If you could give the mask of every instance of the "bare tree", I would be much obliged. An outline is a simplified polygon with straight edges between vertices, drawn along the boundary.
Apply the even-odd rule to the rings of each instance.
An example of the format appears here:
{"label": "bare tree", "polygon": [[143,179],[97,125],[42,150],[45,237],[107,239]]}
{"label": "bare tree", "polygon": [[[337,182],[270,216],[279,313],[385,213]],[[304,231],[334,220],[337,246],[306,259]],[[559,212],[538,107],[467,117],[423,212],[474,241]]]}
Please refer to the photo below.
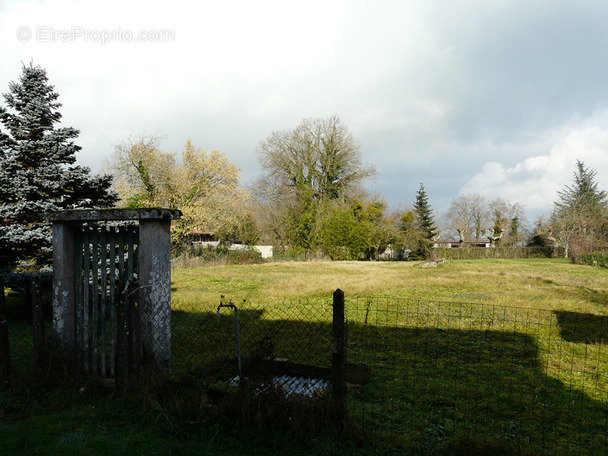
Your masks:
{"label": "bare tree", "polygon": [[274,191],[295,193],[308,190],[315,199],[334,199],[351,195],[365,179],[375,176],[375,169],[362,163],[360,147],[344,123],[336,115],[326,119],[306,119],[294,129],[274,132],[265,140],[260,143],[256,152],[263,170],[265,183],[272,187]]}
{"label": "bare tree", "polygon": [[489,227],[489,238],[493,244],[506,243],[511,245],[515,245],[523,239],[523,233],[527,225],[527,221],[523,206],[518,202],[513,203],[505,201],[501,198],[497,198],[490,203],[489,208],[491,216],[491,223]]}
{"label": "bare tree", "polygon": [[461,194],[454,198],[451,203],[446,218],[448,223],[448,227],[458,232],[462,242],[469,242],[473,240],[478,240],[482,238],[489,225],[489,213],[487,207],[487,203],[484,197],[476,193],[471,194]]}
{"label": "bare tree", "polygon": [[107,168],[115,177],[116,190],[122,201],[122,205],[128,207],[149,207],[162,206],[181,210],[184,214],[171,230],[174,241],[179,241],[194,228],[219,233],[233,229],[234,225],[238,224],[243,211],[244,204],[249,195],[239,187],[240,169],[230,162],[222,152],[216,151],[207,152],[187,141],[178,160],[174,154],[163,151],[159,147],[161,139],[154,136],[143,136],[117,145]]}

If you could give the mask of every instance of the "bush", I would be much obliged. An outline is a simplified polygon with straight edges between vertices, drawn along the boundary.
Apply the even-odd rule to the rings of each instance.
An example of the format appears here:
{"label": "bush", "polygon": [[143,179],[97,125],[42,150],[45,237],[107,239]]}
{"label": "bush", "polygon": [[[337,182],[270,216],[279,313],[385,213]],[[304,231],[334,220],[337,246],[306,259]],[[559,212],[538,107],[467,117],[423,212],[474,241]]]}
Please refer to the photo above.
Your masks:
{"label": "bush", "polygon": [[564,252],[562,248],[555,248],[550,246],[542,247],[528,247],[517,246],[513,247],[493,247],[489,248],[477,247],[468,247],[448,248],[434,249],[433,253],[437,258],[454,259],[495,259],[499,258],[504,259],[541,258],[554,258],[563,257]]}
{"label": "bush", "polygon": [[213,247],[191,246],[182,251],[179,256],[174,257],[173,264],[179,267],[198,267],[208,265],[226,265],[249,264],[256,264],[264,262],[262,255],[258,250],[249,247],[242,249],[231,249],[224,246]]}

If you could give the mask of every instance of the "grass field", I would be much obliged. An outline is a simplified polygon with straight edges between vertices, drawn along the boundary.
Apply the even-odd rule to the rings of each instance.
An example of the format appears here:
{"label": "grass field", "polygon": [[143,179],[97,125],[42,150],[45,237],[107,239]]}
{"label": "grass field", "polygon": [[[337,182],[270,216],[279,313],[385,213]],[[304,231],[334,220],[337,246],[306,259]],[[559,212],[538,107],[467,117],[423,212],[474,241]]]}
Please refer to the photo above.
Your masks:
{"label": "grass field", "polygon": [[[349,360],[371,366],[370,383],[352,388],[349,403],[356,426],[366,438],[336,445],[278,430],[228,429],[203,412],[184,414],[180,407],[148,398],[143,404],[108,398],[108,392],[81,386],[53,391],[14,388],[0,397],[0,453],[13,454],[127,454],[201,454],[326,454],[331,451],[346,454],[608,454],[608,353],[604,348],[608,296],[607,269],[572,265],[564,260],[483,260],[475,261],[450,261],[436,268],[420,268],[411,263],[335,262],[299,262],[173,270],[174,354],[189,352],[192,365],[226,345],[234,352],[230,317],[222,315],[221,325],[215,318],[221,295],[240,305],[245,351],[248,331],[276,328],[277,350],[291,358],[298,357],[298,347],[315,347],[323,353],[331,350],[331,339],[322,339],[329,326],[331,295],[337,287],[346,292],[349,330]],[[185,324],[196,322],[196,331],[184,331]],[[178,403],[178,389],[167,397]],[[206,395],[187,396],[191,403]],[[310,308],[324,308],[324,312],[311,312]]]}
{"label": "grass field", "polygon": [[326,298],[339,287],[350,297],[376,295],[402,298],[412,296],[425,299],[472,302],[491,302],[496,305],[551,310],[562,310],[605,314],[608,310],[601,305],[608,301],[608,288],[604,283],[608,270],[600,268],[585,268],[571,264],[568,260],[465,260],[448,262],[437,268],[418,268],[414,263],[390,262],[292,262],[255,265],[173,270],[173,301],[176,306],[192,307],[202,305],[216,307],[222,294],[238,302],[245,300],[261,303],[274,303],[302,299]]}

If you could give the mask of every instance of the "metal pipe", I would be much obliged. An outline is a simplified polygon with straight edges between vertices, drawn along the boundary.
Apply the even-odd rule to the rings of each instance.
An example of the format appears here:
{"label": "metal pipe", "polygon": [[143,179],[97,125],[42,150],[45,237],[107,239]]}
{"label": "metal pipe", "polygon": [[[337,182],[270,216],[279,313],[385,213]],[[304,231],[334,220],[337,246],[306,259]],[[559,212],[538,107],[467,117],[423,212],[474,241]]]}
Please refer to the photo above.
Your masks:
{"label": "metal pipe", "polygon": [[242,379],[242,356],[241,352],[240,331],[238,308],[233,304],[231,298],[228,304],[220,303],[217,309],[218,319],[218,324],[220,319],[220,308],[230,308],[234,309],[235,313],[235,329],[236,337],[237,355],[239,378],[239,384]]}

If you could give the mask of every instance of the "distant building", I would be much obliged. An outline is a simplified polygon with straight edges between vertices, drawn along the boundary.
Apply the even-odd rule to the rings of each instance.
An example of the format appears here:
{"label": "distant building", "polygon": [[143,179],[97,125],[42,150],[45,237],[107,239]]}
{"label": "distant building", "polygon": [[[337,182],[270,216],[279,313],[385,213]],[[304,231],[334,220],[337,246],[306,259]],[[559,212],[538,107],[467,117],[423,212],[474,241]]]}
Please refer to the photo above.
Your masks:
{"label": "distant building", "polygon": [[435,241],[434,248],[453,248],[474,247],[487,248],[492,247],[492,243],[489,239],[485,239],[473,241],[465,242],[450,239],[448,240],[443,240],[439,239]]}
{"label": "distant building", "polygon": [[[190,245],[209,248],[210,247],[218,247],[222,243],[217,238],[215,233],[195,229],[190,231],[188,239]],[[273,246],[264,246],[260,245],[250,246],[235,243],[227,245],[227,248],[234,250],[244,250],[250,247],[260,252],[261,256],[265,259],[273,257]]]}

